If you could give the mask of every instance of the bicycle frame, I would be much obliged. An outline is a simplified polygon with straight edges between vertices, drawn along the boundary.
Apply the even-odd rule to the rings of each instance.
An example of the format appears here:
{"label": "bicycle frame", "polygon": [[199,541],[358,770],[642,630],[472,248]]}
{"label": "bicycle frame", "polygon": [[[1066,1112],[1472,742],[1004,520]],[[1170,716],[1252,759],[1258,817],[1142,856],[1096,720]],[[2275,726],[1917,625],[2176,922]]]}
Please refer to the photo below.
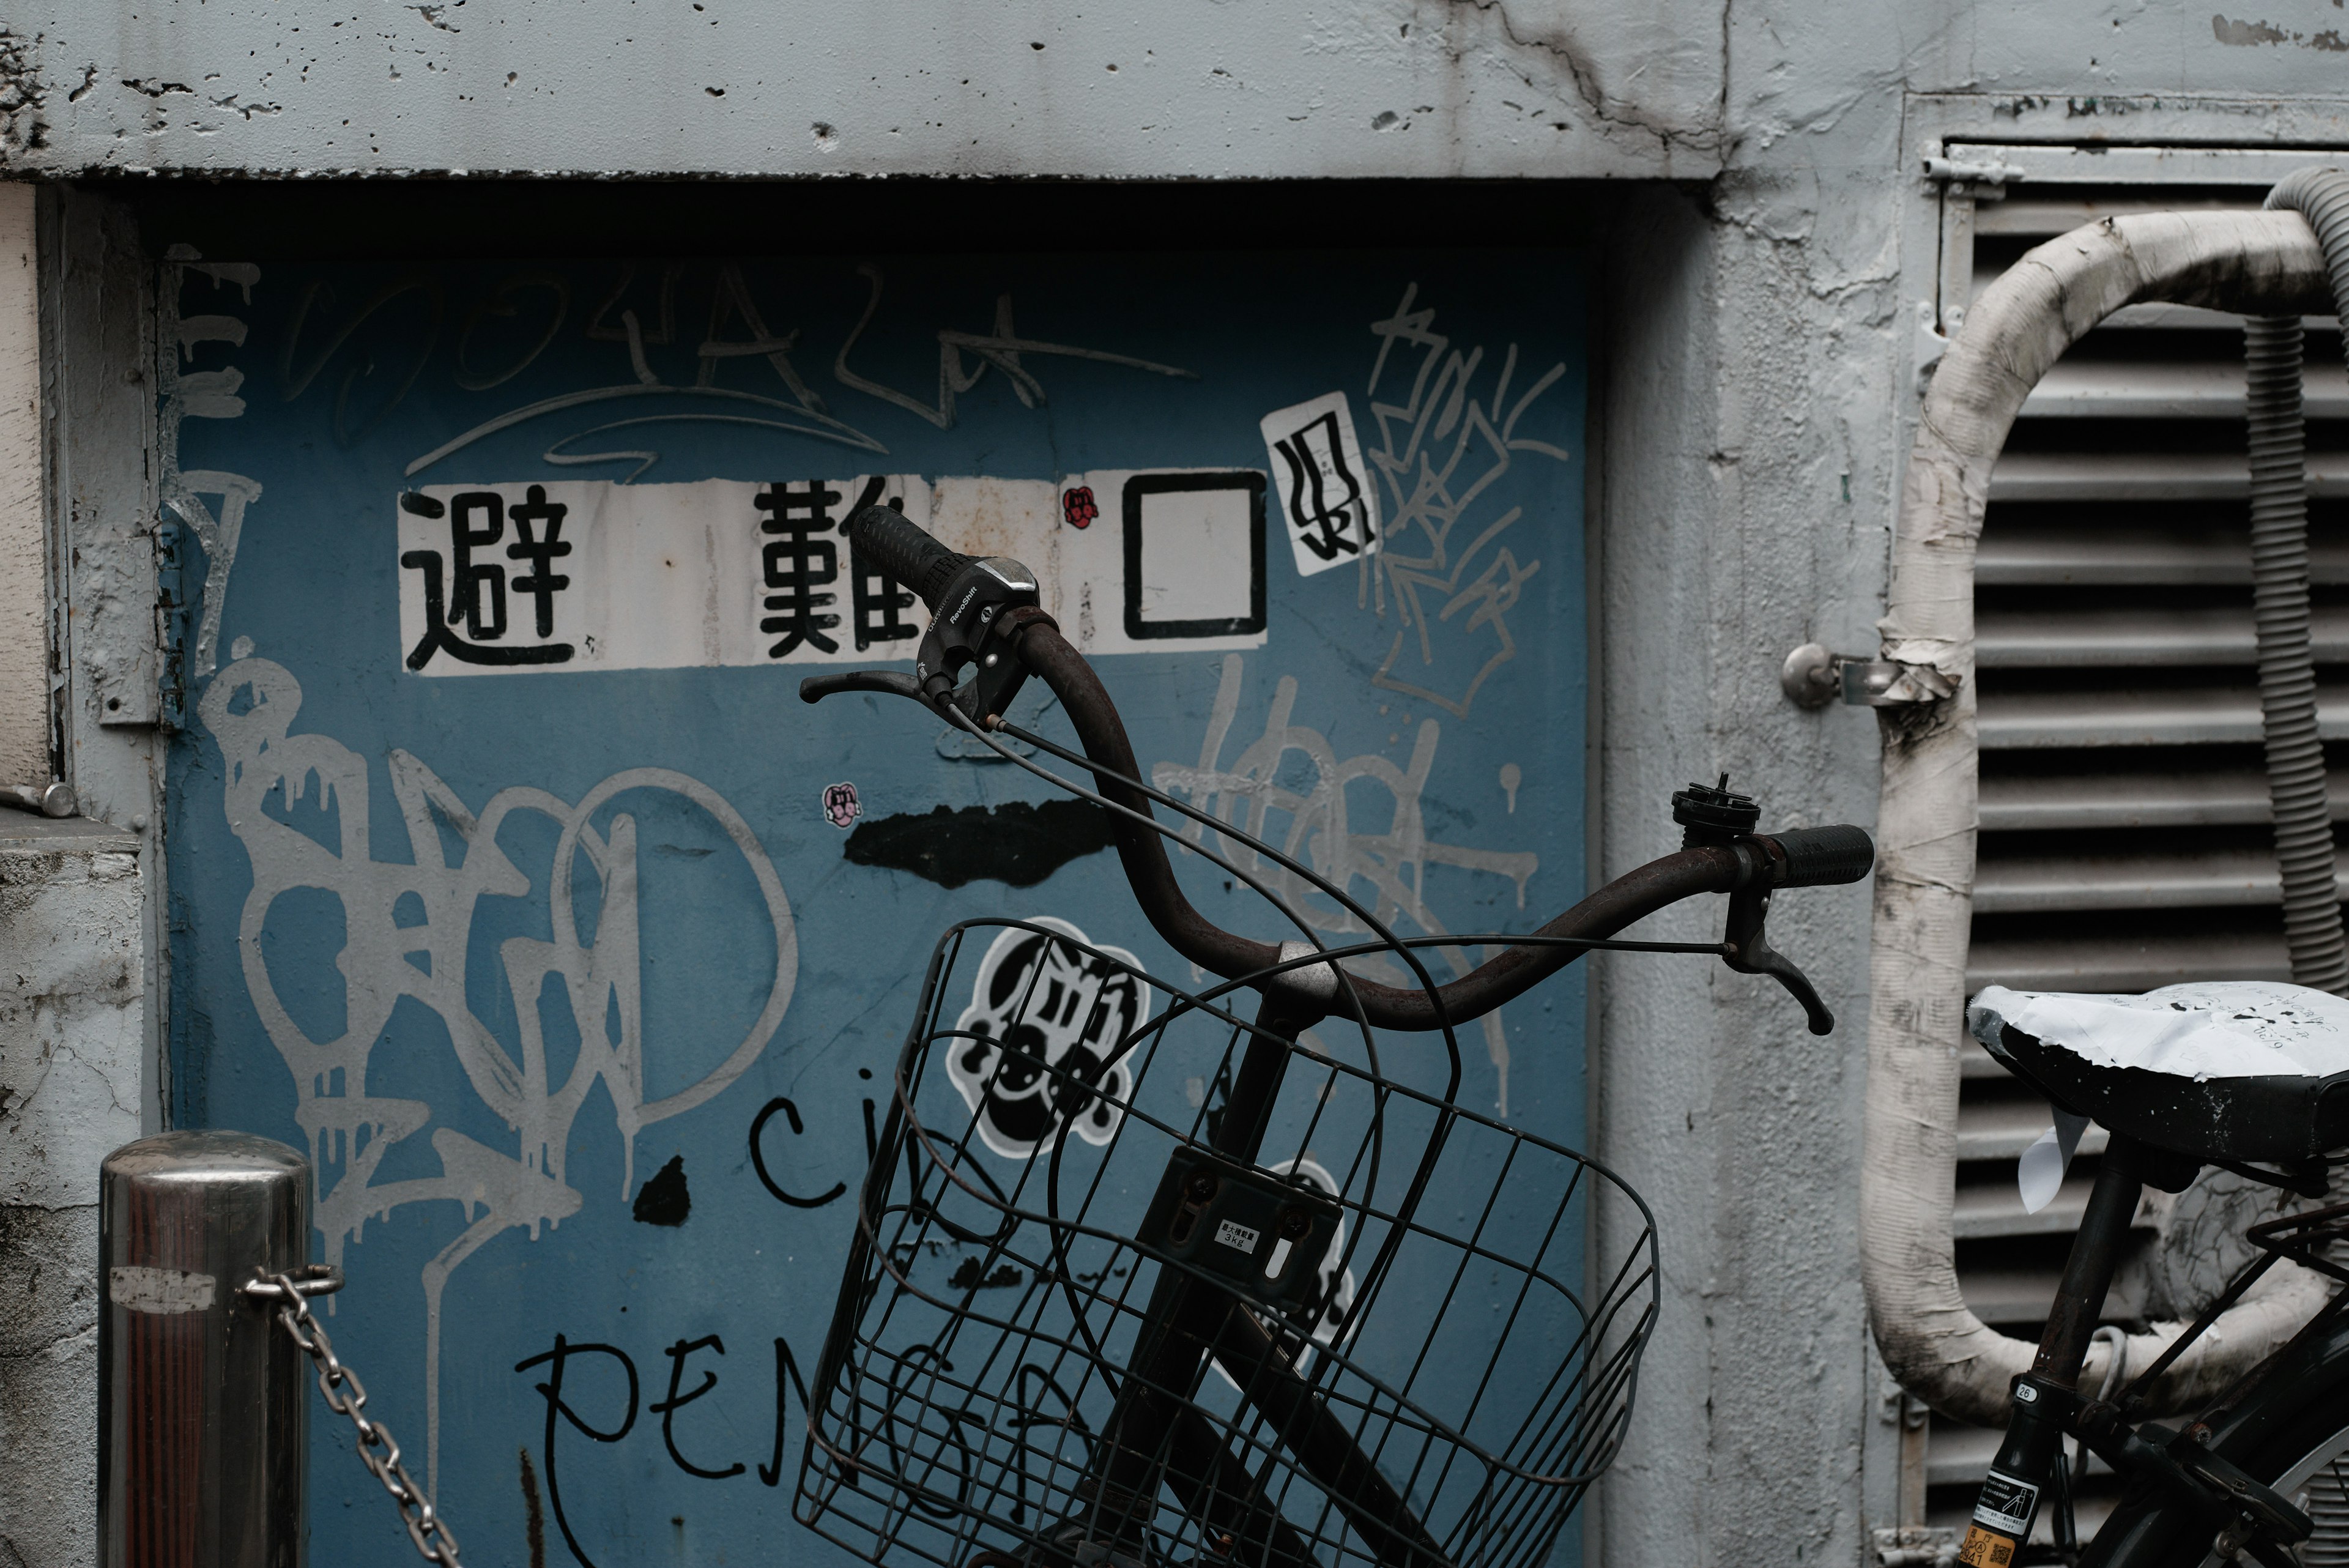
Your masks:
{"label": "bicycle frame", "polygon": [[[1090,1490],[1111,1538],[1138,1548],[1139,1517],[1154,1511],[1158,1480],[1171,1484],[1194,1515],[1247,1552],[1241,1561],[1307,1565],[1315,1560],[1301,1540],[1252,1486],[1227,1492],[1225,1480],[1247,1478],[1247,1468],[1186,1405],[1167,1400],[1168,1392],[1189,1389],[1211,1355],[1222,1361],[1246,1402],[1265,1419],[1374,1548],[1383,1568],[1448,1568],[1441,1548],[1339,1419],[1330,1415],[1236,1296],[1223,1296],[1199,1281],[1163,1270],[1154,1284],[1140,1337],[1142,1350],[1126,1378],[1081,1491]],[[1242,1165],[1255,1162],[1270,1110],[1297,1035],[1327,1014],[1288,990],[1267,993],[1213,1144]]]}

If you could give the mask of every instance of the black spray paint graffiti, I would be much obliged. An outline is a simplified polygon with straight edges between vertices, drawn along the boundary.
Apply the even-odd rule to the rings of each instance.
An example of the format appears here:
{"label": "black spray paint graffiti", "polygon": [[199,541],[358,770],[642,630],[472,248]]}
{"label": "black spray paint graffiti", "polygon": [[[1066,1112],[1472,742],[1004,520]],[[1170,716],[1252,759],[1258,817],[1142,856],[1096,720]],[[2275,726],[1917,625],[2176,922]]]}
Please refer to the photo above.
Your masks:
{"label": "black spray paint graffiti", "polygon": [[[633,1429],[637,1414],[638,1385],[635,1364],[625,1353],[614,1346],[595,1343],[571,1345],[558,1333],[552,1350],[517,1363],[517,1374],[543,1365],[549,1366],[548,1381],[534,1385],[546,1404],[543,1460],[547,1495],[564,1542],[583,1568],[595,1568],[573,1532],[562,1499],[556,1459],[559,1417],[594,1441],[616,1444]],[[593,1354],[616,1359],[626,1378],[626,1411],[616,1426],[607,1430],[591,1425],[564,1398],[564,1385],[571,1358]]]}
{"label": "black spray paint graffiti", "polygon": [[1104,946],[1093,950],[1083,932],[1066,921],[1044,916],[1031,922],[1048,930],[1006,929],[996,938],[978,969],[971,1002],[956,1026],[965,1037],[948,1058],[948,1075],[974,1114],[976,1129],[988,1147],[1006,1158],[1024,1160],[1054,1146],[1065,1127],[1098,1147],[1113,1137],[1132,1090],[1131,1071],[1118,1054],[1151,1012],[1155,993],[1133,971],[1139,963],[1130,952]]}
{"label": "black spray paint graffiti", "polygon": [[[784,1117],[793,1137],[803,1136],[807,1127],[798,1106],[788,1097],[777,1096],[768,1101],[751,1121],[749,1131],[749,1157],[758,1180],[772,1197],[790,1207],[809,1210],[823,1208],[843,1196],[847,1189],[845,1179],[835,1180],[831,1186],[812,1198],[789,1191],[771,1169],[767,1157],[767,1136],[770,1124],[778,1114]],[[869,1094],[861,1098],[865,1157],[868,1166],[878,1147],[878,1123],[875,1100]],[[871,1068],[858,1068],[858,1077],[869,1084],[873,1076]]]}
{"label": "black spray paint graffiti", "polygon": [[[544,1366],[546,1380],[533,1385],[546,1405],[541,1454],[547,1501],[564,1542],[582,1568],[595,1568],[595,1563],[580,1541],[564,1506],[558,1473],[558,1441],[562,1422],[600,1444],[618,1444],[635,1429],[639,1411],[640,1386],[636,1361],[622,1347],[604,1343],[573,1343],[558,1332],[551,1349],[515,1364],[516,1374]],[[700,1366],[701,1381],[690,1390],[680,1392],[688,1363],[705,1352],[722,1357],[726,1353],[721,1337],[714,1334],[689,1340],[681,1338],[663,1348],[670,1365],[667,1397],[642,1407],[643,1414],[660,1416],[662,1442],[671,1460],[686,1475],[719,1482],[744,1474],[747,1466],[739,1459],[721,1468],[694,1463],[680,1450],[677,1423],[678,1415],[718,1387],[719,1375],[708,1366]],[[772,1340],[774,1358],[773,1435],[771,1457],[755,1467],[760,1482],[770,1489],[778,1486],[783,1475],[786,1434],[805,1428],[808,1392],[804,1375],[784,1338]],[[598,1426],[573,1404],[564,1386],[575,1361],[584,1367],[616,1365],[626,1386],[624,1406],[611,1426]],[[791,1401],[797,1399],[800,1421],[790,1420]],[[605,1397],[596,1414],[601,1417],[611,1402]]]}
{"label": "black spray paint graffiti", "polygon": [[[768,1102],[752,1121],[749,1135],[750,1156],[758,1179],[773,1197],[789,1206],[802,1209],[821,1209],[843,1196],[846,1190],[845,1181],[836,1181],[820,1195],[811,1198],[793,1194],[782,1187],[772,1175],[766,1162],[762,1137],[771,1119],[779,1113],[785,1116],[793,1136],[804,1134],[805,1126],[796,1105],[790,1099],[779,1096]],[[867,1144],[872,1143],[872,1105],[866,1101]]]}
{"label": "black spray paint graffiti", "polygon": [[691,1214],[691,1198],[681,1156],[674,1156],[641,1187],[632,1205],[632,1216],[637,1222],[664,1227],[680,1227]]}
{"label": "black spray paint graffiti", "polygon": [[864,820],[843,844],[843,857],[852,864],[905,871],[952,889],[981,877],[999,880],[1013,887],[1033,887],[1072,860],[1109,848],[1114,839],[1109,817],[1097,807],[1082,801],[1057,800],[1036,805],[1021,802],[951,809],[942,804],[926,814],[909,813]]}

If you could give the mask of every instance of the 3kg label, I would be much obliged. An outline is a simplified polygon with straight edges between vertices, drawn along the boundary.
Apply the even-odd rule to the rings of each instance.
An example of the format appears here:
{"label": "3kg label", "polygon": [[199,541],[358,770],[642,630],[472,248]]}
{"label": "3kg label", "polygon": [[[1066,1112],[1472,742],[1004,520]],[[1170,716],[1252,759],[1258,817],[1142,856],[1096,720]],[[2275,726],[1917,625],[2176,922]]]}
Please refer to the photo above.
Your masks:
{"label": "3kg label", "polygon": [[1215,1238],[1217,1242],[1252,1256],[1260,1239],[1261,1232],[1227,1219],[1219,1222]]}

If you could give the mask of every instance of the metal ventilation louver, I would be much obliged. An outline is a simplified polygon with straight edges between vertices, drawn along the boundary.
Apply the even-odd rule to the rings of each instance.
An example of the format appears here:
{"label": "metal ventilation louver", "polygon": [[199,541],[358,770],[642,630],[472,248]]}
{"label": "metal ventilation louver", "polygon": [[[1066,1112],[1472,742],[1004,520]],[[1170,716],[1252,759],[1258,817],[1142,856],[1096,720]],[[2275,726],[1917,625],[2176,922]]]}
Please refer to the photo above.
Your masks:
{"label": "metal ventilation louver", "polygon": [[[2133,992],[2194,978],[2288,979],[2262,762],[2250,586],[2241,320],[2189,306],[2142,306],[2123,310],[2076,345],[2030,396],[1995,472],[1976,566],[1981,781],[1980,853],[1967,984]],[[1971,287],[1993,278],[2033,245],[2098,218],[2146,212],[2257,208],[2275,179],[2319,155],[2306,152],[2074,149],[1952,144],[1951,163],[2015,169],[2003,192],[1953,185],[1943,200],[1942,326],[1953,333]],[[2093,1128],[2058,1199],[2036,1216],[2023,1215],[2014,1185],[2014,1158],[2048,1123],[2044,1105],[1970,1043],[1964,1058],[1954,1231],[1961,1285],[1978,1315],[2010,1333],[2035,1338],[2092,1179],[2102,1135]],[[2306,382],[2321,716],[2327,745],[2349,739],[2349,396],[2336,323],[2311,317]],[[1924,1455],[1930,1521],[1960,1523],[1998,1436],[1935,1418]],[[2149,1257],[2123,1278],[2106,1314],[2123,1323],[2176,1311]],[[2109,1482],[2092,1476],[2080,1509],[2085,1533],[2110,1505]],[[2335,819],[2349,803],[2349,774],[2333,774]]]}

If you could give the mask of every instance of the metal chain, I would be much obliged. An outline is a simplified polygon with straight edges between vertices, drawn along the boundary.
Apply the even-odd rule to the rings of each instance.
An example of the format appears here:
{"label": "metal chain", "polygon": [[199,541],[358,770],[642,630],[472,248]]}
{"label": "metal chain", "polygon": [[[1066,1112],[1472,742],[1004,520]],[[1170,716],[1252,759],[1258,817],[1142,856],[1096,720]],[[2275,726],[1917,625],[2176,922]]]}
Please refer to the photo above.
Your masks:
{"label": "metal chain", "polygon": [[400,1449],[386,1426],[364,1415],[367,1393],[356,1374],[338,1361],[326,1330],[313,1318],[305,1300],[309,1294],[330,1293],[341,1287],[339,1273],[315,1264],[299,1280],[282,1272],[246,1284],[244,1293],[253,1299],[280,1303],[274,1316],[297,1345],[316,1364],[318,1386],[328,1407],[350,1420],[357,1437],[357,1457],[392,1497],[411,1541],[426,1562],[446,1568],[460,1568],[457,1540],[401,1462]]}

